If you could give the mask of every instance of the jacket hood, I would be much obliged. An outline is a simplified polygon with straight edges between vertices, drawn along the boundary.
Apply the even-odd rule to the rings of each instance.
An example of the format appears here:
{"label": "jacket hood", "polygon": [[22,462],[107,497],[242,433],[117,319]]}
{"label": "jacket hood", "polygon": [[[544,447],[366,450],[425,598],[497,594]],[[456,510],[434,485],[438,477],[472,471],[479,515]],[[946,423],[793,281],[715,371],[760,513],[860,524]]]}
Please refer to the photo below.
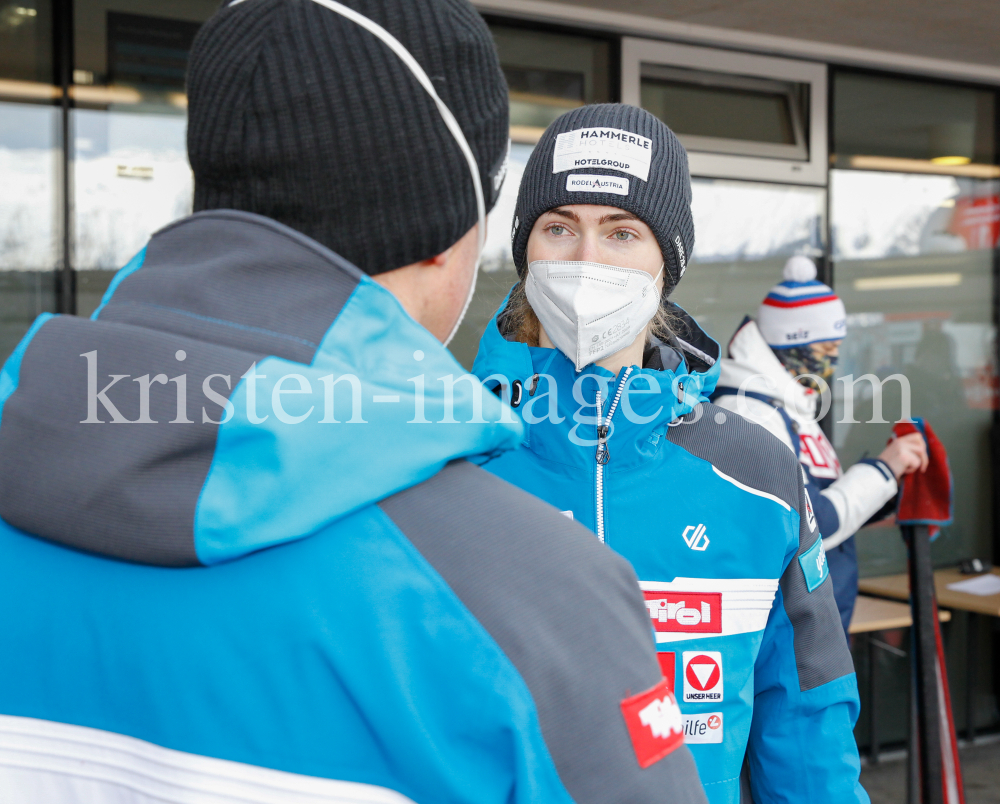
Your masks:
{"label": "jacket hood", "polygon": [[763,395],[793,410],[801,417],[810,417],[814,414],[819,396],[814,390],[799,383],[789,374],[767,343],[754,320],[747,316],[729,342],[727,351],[728,357],[722,358],[718,385],[719,389],[741,389]]}
{"label": "jacket hood", "polygon": [[492,394],[482,394],[449,352],[407,314],[390,293],[324,246],[274,221],[247,213],[215,210],[196,214],[162,230],[116,277],[91,321],[69,316],[41,316],[4,366],[0,380],[0,518],[21,530],[75,548],[139,562],[171,566],[213,564],[305,536],[354,511],[431,477],[451,460],[514,448],[521,439],[521,426]]}
{"label": "jacket hood", "polygon": [[[572,361],[557,349],[534,347],[507,338],[504,313],[509,295],[486,327],[472,371],[490,388],[521,386],[521,400],[516,399],[516,391],[507,390],[525,427],[523,445],[555,463],[592,465],[597,441],[596,394],[600,390],[602,415],[606,416],[620,386],[624,390],[611,423],[614,438],[609,447],[615,451],[615,468],[623,468],[643,460],[645,445],[653,433],[691,412],[700,402],[707,401],[718,379],[720,348],[683,309],[668,302],[677,335],[670,344],[655,342],[644,354],[643,367],[634,367],[625,380],[624,370],[617,376],[591,363],[578,373]],[[623,443],[631,443],[634,449],[620,450]]]}

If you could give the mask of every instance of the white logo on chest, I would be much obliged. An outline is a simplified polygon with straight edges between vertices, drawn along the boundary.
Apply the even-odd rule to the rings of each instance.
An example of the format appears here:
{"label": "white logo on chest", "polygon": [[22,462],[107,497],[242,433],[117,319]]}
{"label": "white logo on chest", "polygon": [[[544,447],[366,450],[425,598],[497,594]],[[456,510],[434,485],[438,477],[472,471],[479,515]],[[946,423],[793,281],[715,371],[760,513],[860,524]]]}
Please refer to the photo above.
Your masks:
{"label": "white logo on chest", "polygon": [[688,526],[684,531],[682,535],[685,542],[690,549],[697,551],[705,551],[709,545],[710,541],[706,534],[706,527],[702,524],[695,526]]}

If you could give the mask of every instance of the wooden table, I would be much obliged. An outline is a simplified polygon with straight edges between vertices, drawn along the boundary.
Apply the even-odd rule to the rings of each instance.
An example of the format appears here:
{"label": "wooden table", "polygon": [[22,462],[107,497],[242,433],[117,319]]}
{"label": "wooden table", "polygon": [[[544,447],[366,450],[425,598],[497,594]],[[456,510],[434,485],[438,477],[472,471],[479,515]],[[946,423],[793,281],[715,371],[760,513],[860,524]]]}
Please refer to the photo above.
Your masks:
{"label": "wooden table", "polygon": [[[861,594],[857,598],[849,629],[850,634],[857,634],[890,630],[902,628],[909,628],[912,624],[911,610],[908,605],[901,603],[869,596]],[[951,618],[951,612],[944,610],[939,610],[938,614],[940,622],[948,622]]]}
{"label": "wooden table", "polygon": [[[977,643],[974,638],[975,614],[1000,618],[1000,594],[981,596],[948,589],[948,584],[977,577],[977,575],[963,575],[956,567],[934,571],[934,577],[936,596],[938,605],[966,612],[969,618],[967,625],[966,674],[966,739],[971,743],[975,736],[974,718],[975,666],[977,659]],[[859,581],[859,590],[868,595],[901,600],[909,600],[909,583],[907,573],[867,578]],[[991,572],[1000,576],[1000,568],[995,568]]]}
{"label": "wooden table", "polygon": [[[907,604],[868,596],[862,594],[857,597],[848,633],[855,635],[867,634],[868,650],[868,694],[869,756],[872,762],[878,762],[879,747],[877,723],[877,696],[875,647],[902,657],[906,654],[897,648],[881,640],[875,638],[874,633],[879,632],[912,627],[911,609]],[[938,616],[941,623],[951,620],[951,612],[939,609]]]}
{"label": "wooden table", "polygon": [[[934,576],[937,601],[940,606],[996,617],[1000,617],[1000,594],[985,596],[974,595],[947,589],[948,584],[977,577],[976,575],[964,575],[956,568],[936,570]],[[859,580],[859,591],[865,594],[901,600],[909,600],[909,577],[905,574],[881,576]],[[1000,575],[1000,569],[994,568],[991,573]]]}

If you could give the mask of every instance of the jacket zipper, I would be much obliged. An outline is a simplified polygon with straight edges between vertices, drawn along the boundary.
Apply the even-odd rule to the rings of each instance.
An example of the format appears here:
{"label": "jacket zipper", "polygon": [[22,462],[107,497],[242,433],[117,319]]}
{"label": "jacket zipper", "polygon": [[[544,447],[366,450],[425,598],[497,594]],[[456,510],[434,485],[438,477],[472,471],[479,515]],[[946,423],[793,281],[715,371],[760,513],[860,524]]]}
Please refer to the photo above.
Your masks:
{"label": "jacket zipper", "polygon": [[611,405],[606,420],[603,416],[603,408],[600,388],[597,390],[595,403],[597,410],[597,421],[598,443],[595,456],[596,462],[595,490],[596,506],[596,518],[597,536],[601,542],[605,543],[604,510],[604,466],[608,463],[610,456],[607,444],[610,428],[610,423],[619,403],[624,385],[632,371],[633,367],[627,367],[619,382]]}

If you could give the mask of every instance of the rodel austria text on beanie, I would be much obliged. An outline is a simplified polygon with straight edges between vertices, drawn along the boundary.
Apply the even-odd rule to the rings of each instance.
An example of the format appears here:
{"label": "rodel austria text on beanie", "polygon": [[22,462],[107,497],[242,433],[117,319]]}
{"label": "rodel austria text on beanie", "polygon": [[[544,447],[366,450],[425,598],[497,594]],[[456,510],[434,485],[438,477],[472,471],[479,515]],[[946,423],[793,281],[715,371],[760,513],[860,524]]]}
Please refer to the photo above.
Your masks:
{"label": "rodel austria text on beanie", "polygon": [[766,342],[774,349],[783,349],[845,338],[846,331],[846,311],[843,303],[830,287],[818,281],[816,266],[808,257],[797,255],[788,260],[783,271],[783,281],[772,288],[758,310],[756,323]]}
{"label": "rodel austria text on beanie", "polygon": [[[203,26],[193,45],[188,74],[188,153],[195,176],[194,211],[227,207],[268,216],[320,242],[372,275],[430,258],[452,246],[478,222],[477,201],[467,162],[426,90],[391,49],[368,30],[311,0],[246,0],[224,7]],[[507,89],[489,30],[467,0],[339,0],[386,29],[411,52],[457,120],[478,163],[487,211],[495,204],[506,169],[509,130]]]}

